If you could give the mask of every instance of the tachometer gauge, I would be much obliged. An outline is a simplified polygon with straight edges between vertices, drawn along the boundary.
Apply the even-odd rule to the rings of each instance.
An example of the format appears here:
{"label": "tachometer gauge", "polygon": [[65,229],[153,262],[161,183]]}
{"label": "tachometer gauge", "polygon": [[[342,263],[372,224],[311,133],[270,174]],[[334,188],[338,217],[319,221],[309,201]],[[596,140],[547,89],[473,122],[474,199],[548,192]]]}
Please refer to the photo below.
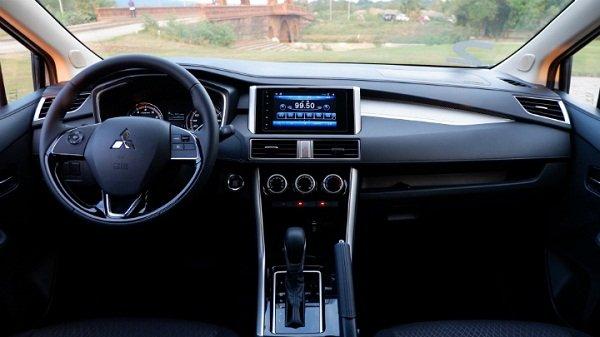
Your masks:
{"label": "tachometer gauge", "polygon": [[141,102],[136,104],[135,108],[129,113],[129,116],[146,117],[158,119],[163,119],[163,115],[160,109],[156,105],[146,102]]}
{"label": "tachometer gauge", "polygon": [[202,125],[201,117],[199,112],[195,110],[189,111],[186,117],[186,128],[191,131],[195,131],[199,129]]}

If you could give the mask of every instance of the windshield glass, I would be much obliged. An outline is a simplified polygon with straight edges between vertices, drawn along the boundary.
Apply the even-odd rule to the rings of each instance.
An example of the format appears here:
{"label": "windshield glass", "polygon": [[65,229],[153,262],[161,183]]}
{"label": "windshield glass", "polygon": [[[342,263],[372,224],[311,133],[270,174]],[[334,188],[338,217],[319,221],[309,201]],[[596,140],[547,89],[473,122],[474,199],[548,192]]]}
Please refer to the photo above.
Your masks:
{"label": "windshield glass", "polygon": [[459,66],[481,67],[495,65],[517,50],[562,11],[572,0],[37,0],[86,45],[103,57],[126,53],[144,53],[162,56],[183,56],[228,58],[273,61],[343,62]]}

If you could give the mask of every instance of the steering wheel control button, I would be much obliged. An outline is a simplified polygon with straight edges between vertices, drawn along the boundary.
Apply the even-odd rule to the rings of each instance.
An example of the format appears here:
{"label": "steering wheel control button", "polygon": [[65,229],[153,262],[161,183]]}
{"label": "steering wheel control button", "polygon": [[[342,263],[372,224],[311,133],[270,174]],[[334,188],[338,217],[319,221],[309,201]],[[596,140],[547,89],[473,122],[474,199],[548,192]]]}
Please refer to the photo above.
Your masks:
{"label": "steering wheel control button", "polygon": [[79,156],[83,156],[87,144],[93,132],[97,128],[98,124],[89,125],[80,127],[69,131],[60,136],[54,145],[50,150],[54,155]]}
{"label": "steering wheel control button", "polygon": [[323,179],[322,186],[324,191],[330,194],[338,194],[343,192],[345,188],[345,181],[339,175],[335,174],[329,174]]}
{"label": "steering wheel control button", "polygon": [[67,138],[68,142],[72,145],[76,145],[81,143],[82,142],[84,138],[84,134],[80,131],[79,130],[75,130],[68,133]]}
{"label": "steering wheel control button", "polygon": [[314,191],[314,190],[316,186],[316,182],[314,178],[310,175],[308,174],[300,174],[295,180],[294,186],[295,186],[296,191],[297,191],[302,194],[308,194]]}
{"label": "steering wheel control button", "polygon": [[273,194],[280,194],[286,191],[288,184],[287,180],[286,179],[283,175],[279,174],[273,174],[268,178],[266,182],[266,186],[265,186],[267,191]]}
{"label": "steering wheel control button", "polygon": [[244,185],[244,181],[242,177],[240,175],[236,174],[230,174],[227,179],[227,188],[231,191],[239,191]]}
{"label": "steering wheel control button", "polygon": [[198,158],[197,146],[194,141],[194,137],[190,134],[185,131],[178,128],[172,127],[171,142],[171,158],[174,159],[184,160],[189,159],[194,159]]}

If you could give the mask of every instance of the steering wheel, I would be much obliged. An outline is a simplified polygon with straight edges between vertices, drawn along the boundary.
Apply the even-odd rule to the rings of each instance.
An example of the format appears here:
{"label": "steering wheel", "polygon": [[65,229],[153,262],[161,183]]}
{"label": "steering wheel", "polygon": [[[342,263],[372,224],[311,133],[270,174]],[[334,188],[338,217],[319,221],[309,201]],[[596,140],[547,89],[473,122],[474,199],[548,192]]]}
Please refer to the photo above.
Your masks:
{"label": "steering wheel", "polygon": [[[78,216],[96,223],[112,225],[126,225],[149,221],[176,206],[193,190],[198,189],[208,178],[216,160],[219,140],[219,129],[214,108],[209,96],[199,80],[182,67],[174,63],[157,57],[142,55],[125,55],[105,59],[86,68],[65,85],[50,106],[41,131],[39,144],[40,162],[44,179],[52,192],[62,204]],[[166,74],[189,92],[194,109],[199,112],[204,125],[196,131],[189,131],[158,119],[139,117],[114,117],[94,124],[75,127],[66,125],[64,119],[67,110],[78,93],[93,85],[101,78],[119,71],[140,68]]]}

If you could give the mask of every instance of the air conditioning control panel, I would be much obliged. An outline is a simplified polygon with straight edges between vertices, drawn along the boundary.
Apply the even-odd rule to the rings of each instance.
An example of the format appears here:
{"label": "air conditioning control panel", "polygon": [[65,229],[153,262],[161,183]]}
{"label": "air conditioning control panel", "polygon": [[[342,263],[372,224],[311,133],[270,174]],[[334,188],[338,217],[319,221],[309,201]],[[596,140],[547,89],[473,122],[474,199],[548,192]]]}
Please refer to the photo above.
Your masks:
{"label": "air conditioning control panel", "polygon": [[313,168],[289,168],[285,167],[280,169],[265,170],[261,170],[261,188],[264,199],[272,203],[273,206],[280,207],[309,208],[322,208],[337,207],[341,200],[345,200],[346,196],[349,176],[349,168],[321,168],[317,169]]}

